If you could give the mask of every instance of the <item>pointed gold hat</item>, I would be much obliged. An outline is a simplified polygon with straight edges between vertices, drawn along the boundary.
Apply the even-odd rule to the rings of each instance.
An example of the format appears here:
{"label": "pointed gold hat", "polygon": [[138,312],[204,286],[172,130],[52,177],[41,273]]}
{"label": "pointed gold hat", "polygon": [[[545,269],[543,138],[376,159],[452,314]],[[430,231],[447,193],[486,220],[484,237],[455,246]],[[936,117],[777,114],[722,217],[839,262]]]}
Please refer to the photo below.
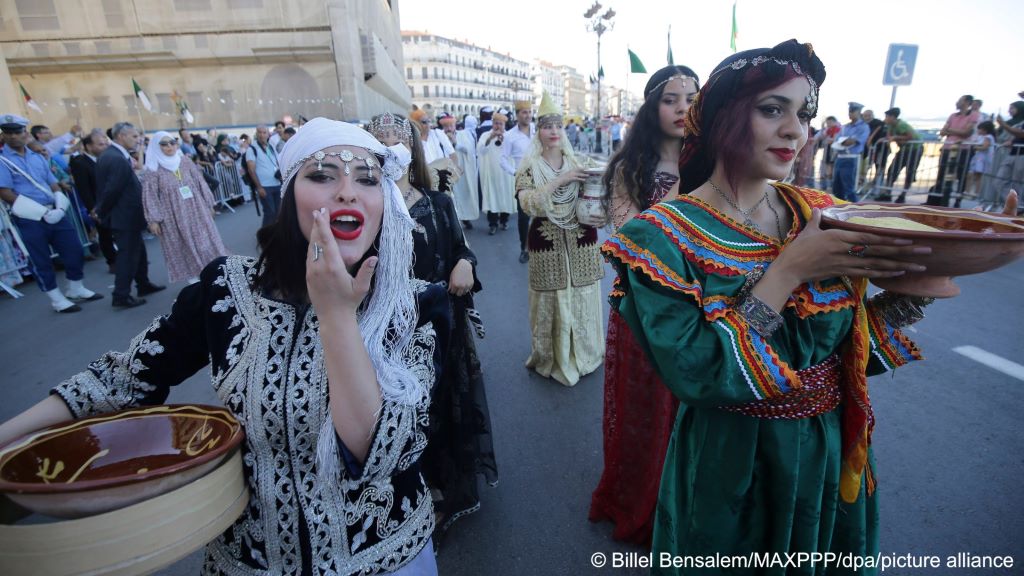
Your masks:
{"label": "pointed gold hat", "polygon": [[546,117],[555,117],[560,120],[561,116],[561,110],[556,105],[548,92],[544,90],[538,112],[538,123],[548,118]]}

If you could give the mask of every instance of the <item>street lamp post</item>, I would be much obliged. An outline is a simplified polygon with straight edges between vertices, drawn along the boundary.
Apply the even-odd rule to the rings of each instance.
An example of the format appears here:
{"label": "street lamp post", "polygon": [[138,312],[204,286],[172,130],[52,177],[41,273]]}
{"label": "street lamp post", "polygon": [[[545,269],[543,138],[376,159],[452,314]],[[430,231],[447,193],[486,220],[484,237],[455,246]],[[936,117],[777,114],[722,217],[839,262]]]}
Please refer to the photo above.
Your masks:
{"label": "street lamp post", "polygon": [[600,126],[601,120],[601,83],[602,79],[601,68],[601,37],[604,33],[613,29],[614,25],[612,21],[616,14],[610,6],[604,14],[597,15],[603,6],[595,0],[594,4],[584,13],[584,18],[588,19],[587,30],[597,34],[597,60],[598,64],[597,83],[597,107],[595,129],[596,142],[595,153],[602,153],[601,142]]}

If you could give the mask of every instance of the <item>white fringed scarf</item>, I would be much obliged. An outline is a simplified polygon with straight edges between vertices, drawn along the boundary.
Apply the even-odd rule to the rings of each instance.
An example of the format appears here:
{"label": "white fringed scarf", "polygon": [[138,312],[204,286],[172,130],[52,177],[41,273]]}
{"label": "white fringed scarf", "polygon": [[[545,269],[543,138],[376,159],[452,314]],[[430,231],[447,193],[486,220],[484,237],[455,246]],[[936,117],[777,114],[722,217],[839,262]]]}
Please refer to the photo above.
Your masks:
{"label": "white fringed scarf", "polygon": [[[416,406],[428,396],[431,383],[419,381],[403,360],[403,352],[409,344],[417,323],[417,305],[411,282],[413,245],[412,231],[415,226],[395,181],[401,177],[402,171],[395,154],[368,133],[355,125],[323,118],[314,118],[304,125],[285,145],[280,155],[284,191],[306,162],[312,161],[314,152],[337,146],[356,146],[373,153],[382,161],[382,191],[384,195],[384,208],[378,252],[379,261],[374,274],[374,287],[361,307],[358,322],[365,346],[376,372],[383,401]],[[340,461],[334,424],[329,410],[317,440],[318,481],[337,481],[340,473]]]}

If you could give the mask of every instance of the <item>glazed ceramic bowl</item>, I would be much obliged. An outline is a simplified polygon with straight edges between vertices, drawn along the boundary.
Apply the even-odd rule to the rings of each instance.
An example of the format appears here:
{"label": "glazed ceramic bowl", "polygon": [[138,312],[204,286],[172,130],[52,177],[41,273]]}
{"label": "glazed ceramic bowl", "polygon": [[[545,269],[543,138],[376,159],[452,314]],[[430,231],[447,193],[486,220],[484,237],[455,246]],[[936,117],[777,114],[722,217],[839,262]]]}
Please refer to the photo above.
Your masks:
{"label": "glazed ceramic bowl", "polygon": [[0,571],[4,576],[79,576],[83,575],[130,576],[151,574],[200,549],[232,525],[249,503],[240,450],[235,451],[208,474],[175,490],[114,511],[77,519],[57,520],[34,517],[33,521],[9,525],[0,523]]}
{"label": "glazed ceramic bowl", "polygon": [[163,405],[131,409],[54,426],[28,435],[0,449],[0,491],[17,503],[32,511],[60,518],[77,518],[115,510],[169,492],[202,476],[217,466],[245,437],[241,425],[227,410],[219,407],[196,405]]}
{"label": "glazed ceramic bowl", "polygon": [[[953,277],[986,272],[1006,265],[1024,255],[1024,219],[970,210],[930,206],[914,206],[899,204],[849,204],[825,208],[822,213],[822,226],[910,239],[917,245],[932,247],[932,254],[913,257],[913,261],[926,266],[927,270],[920,273],[909,272],[901,277],[871,280],[875,285],[888,290],[912,295],[942,298],[956,296],[961,291],[952,281]],[[909,230],[871,224],[871,220],[881,218],[878,222],[888,225],[903,220],[932,227],[933,231]]]}

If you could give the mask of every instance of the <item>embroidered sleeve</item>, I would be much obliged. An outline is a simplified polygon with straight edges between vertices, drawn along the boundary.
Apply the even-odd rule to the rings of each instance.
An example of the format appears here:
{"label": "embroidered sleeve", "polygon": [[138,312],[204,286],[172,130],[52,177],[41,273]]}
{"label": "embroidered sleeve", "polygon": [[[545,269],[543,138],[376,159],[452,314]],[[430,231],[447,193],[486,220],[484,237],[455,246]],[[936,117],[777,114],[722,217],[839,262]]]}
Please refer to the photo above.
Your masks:
{"label": "embroidered sleeve", "polygon": [[88,368],[60,384],[51,391],[62,398],[76,418],[115,411],[135,406],[158,404],[166,400],[171,387],[187,379],[209,362],[209,355],[204,320],[208,311],[204,302],[213,289],[209,284],[211,264],[203,274],[203,281],[186,287],[179,294],[170,314],[155,319],[148,328],[134,338],[124,352],[109,352],[89,364]]}
{"label": "embroidered sleeve", "polygon": [[871,348],[867,370],[869,376],[886,372],[914,361],[923,359],[923,355],[915,343],[911,340],[899,329],[887,321],[877,302],[868,299],[866,307]]}
{"label": "embroidered sleeve", "polygon": [[728,290],[718,285],[706,295],[704,283],[717,281],[713,275],[701,280],[679,251],[668,246],[660,233],[644,234],[644,223],[636,224],[635,218],[622,229],[629,233],[640,234],[636,238],[621,233],[608,240],[602,249],[609,261],[616,267],[619,277],[612,303],[627,321],[664,381],[681,400],[693,405],[724,405],[776,397],[800,387],[800,381],[794,370],[782,359],[767,339],[754,330],[736,309],[735,294],[726,297]]}
{"label": "embroidered sleeve", "polygon": [[551,194],[547,186],[537,186],[532,175],[532,168],[524,168],[516,175],[516,192],[523,210],[527,214],[532,217],[546,217],[553,209]]}

